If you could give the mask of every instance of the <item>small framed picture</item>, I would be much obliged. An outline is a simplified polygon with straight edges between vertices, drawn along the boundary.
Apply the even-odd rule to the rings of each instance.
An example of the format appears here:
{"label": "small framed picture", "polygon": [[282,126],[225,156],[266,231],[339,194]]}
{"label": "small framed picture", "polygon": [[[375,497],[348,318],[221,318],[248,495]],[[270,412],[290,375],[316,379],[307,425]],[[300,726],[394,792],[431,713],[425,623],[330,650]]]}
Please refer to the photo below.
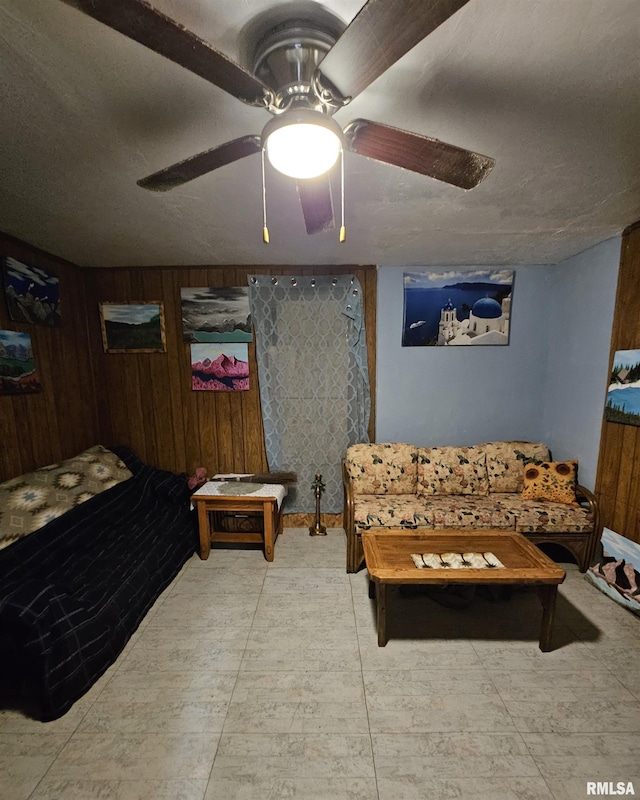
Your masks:
{"label": "small framed picture", "polygon": [[17,322],[39,324],[53,327],[61,325],[58,277],[43,268],[28,264],[8,256],[0,257],[3,268],[5,295],[10,319]]}
{"label": "small framed picture", "polygon": [[191,353],[192,389],[200,391],[245,391],[249,389],[248,343],[199,343],[190,345]]}
{"label": "small framed picture", "polygon": [[402,347],[431,346],[508,345],[511,320],[511,308],[514,277],[514,270],[508,269],[493,270],[473,269],[472,270],[418,271],[404,273],[404,319],[402,333]]}
{"label": "small framed picture", "polygon": [[246,343],[252,341],[252,325],[249,305],[248,286],[241,287],[181,287],[181,306],[184,341],[194,343]]}
{"label": "small framed picture", "polygon": [[604,419],[611,422],[640,426],[640,350],[621,350],[615,352],[605,406]]}
{"label": "small framed picture", "polygon": [[162,301],[121,301],[117,302],[99,302],[103,346],[105,353],[166,353],[166,345],[164,307]]}
{"label": "small framed picture", "polygon": [[28,394],[41,391],[41,384],[35,366],[30,334],[8,330],[0,330],[0,395]]}

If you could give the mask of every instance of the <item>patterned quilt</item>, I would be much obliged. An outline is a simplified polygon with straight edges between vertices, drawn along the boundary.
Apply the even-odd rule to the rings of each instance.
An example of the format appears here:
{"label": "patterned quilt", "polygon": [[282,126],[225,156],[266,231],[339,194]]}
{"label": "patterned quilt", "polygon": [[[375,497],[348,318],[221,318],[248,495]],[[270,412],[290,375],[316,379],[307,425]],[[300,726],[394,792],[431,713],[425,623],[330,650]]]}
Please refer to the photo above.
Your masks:
{"label": "patterned quilt", "polygon": [[75,457],[56,464],[49,465],[0,484],[0,548],[8,546],[23,536],[30,534],[71,509],[132,476],[131,472],[116,454],[101,445],[96,445]]}

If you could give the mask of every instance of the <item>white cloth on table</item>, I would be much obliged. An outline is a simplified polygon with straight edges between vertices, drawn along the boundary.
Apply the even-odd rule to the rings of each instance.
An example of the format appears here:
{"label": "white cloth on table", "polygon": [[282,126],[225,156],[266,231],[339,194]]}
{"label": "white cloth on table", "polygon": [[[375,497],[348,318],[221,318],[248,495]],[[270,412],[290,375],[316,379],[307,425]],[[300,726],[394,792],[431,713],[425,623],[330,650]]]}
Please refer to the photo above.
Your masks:
{"label": "white cloth on table", "polygon": [[[209,480],[195,492],[191,496],[218,496],[240,498],[246,496],[275,498],[277,502],[277,506],[279,509],[287,492],[286,486],[278,484],[251,483],[239,481],[221,481]],[[191,506],[193,509],[193,500]]]}

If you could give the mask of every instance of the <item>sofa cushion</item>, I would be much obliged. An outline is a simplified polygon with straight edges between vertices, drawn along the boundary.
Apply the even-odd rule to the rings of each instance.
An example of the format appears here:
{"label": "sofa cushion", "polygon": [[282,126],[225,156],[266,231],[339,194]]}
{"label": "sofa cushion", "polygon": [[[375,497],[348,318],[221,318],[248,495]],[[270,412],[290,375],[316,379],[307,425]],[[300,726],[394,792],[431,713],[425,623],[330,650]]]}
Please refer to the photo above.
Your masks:
{"label": "sofa cushion", "polygon": [[589,533],[593,530],[594,522],[593,516],[588,510],[577,504],[573,505],[548,501],[530,501],[520,498],[514,498],[511,507],[516,516],[516,530],[522,534],[533,533]]}
{"label": "sofa cushion", "polygon": [[352,481],[354,495],[397,494],[415,494],[417,475],[417,451],[414,445],[402,443],[386,443],[366,444],[352,444],[347,450],[345,460],[346,469]]}
{"label": "sofa cushion", "polygon": [[547,500],[557,503],[576,504],[576,495],[575,488],[576,484],[577,460],[559,462],[544,462],[537,464],[529,464],[524,471],[524,483],[522,493],[522,498],[528,500]]}
{"label": "sofa cushion", "polygon": [[516,517],[504,503],[494,501],[493,496],[481,497],[468,495],[463,498],[458,496],[435,496],[423,499],[427,517],[432,520],[432,528],[467,529],[474,528],[487,529],[494,528],[514,531],[516,523]]}
{"label": "sofa cushion", "polygon": [[360,531],[372,528],[415,528],[420,527],[433,528],[432,521],[426,511],[424,501],[413,494],[405,495],[358,495],[354,497],[354,516],[355,528]]}
{"label": "sofa cushion", "polygon": [[44,526],[67,511],[115,485],[132,477],[132,473],[116,454],[101,445],[97,445],[70,459],[47,466],[0,484],[0,548],[5,547],[22,537]]}
{"label": "sofa cushion", "polygon": [[481,446],[485,449],[489,489],[489,493],[521,492],[523,487],[525,465],[532,462],[549,461],[550,455],[547,446],[541,443],[535,443],[520,441],[500,441],[487,443]]}
{"label": "sofa cushion", "polygon": [[488,484],[485,451],[479,447],[450,447],[419,448],[417,452],[417,493],[422,496],[445,495],[488,495]]}

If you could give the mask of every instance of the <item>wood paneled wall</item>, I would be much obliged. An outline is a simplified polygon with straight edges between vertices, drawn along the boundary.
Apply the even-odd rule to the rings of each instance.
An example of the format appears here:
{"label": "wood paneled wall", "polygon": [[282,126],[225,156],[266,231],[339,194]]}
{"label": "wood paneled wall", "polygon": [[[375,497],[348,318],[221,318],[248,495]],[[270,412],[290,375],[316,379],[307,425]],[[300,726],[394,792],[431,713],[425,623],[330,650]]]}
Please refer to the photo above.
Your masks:
{"label": "wood paneled wall", "polygon": [[[596,486],[596,492],[601,505],[601,520],[604,526],[640,544],[640,427],[632,425],[603,421]],[[615,351],[629,349],[640,349],[640,221],[626,230],[623,237],[611,346],[610,363],[611,368]]]}
{"label": "wood paneled wall", "polygon": [[[191,390],[190,347],[182,338],[180,287],[217,286],[246,286],[248,274],[355,274],[361,283],[365,297],[365,321],[367,332],[372,402],[375,398],[376,272],[374,267],[262,267],[237,267],[157,268],[97,268],[85,270],[86,288],[89,296],[88,325],[100,413],[101,440],[105,445],[124,444],[130,446],[142,460],[165,469],[191,473],[197,466],[205,466],[210,474],[214,471],[252,472],[267,470],[254,348],[250,345],[250,390],[241,392],[196,392]],[[102,346],[97,302],[119,300],[163,300],[165,313],[167,352],[146,354],[104,354]],[[374,435],[374,408],[370,424],[370,436]]]}
{"label": "wood paneled wall", "polygon": [[75,454],[98,442],[99,430],[87,336],[85,308],[86,304],[83,272],[75,266],[36,249],[0,233],[0,253],[48,270],[58,276],[62,325],[56,328],[15,322],[9,318],[3,292],[0,304],[0,329],[30,333],[35,362],[42,386],[42,391],[32,395],[0,396],[0,482]]}

